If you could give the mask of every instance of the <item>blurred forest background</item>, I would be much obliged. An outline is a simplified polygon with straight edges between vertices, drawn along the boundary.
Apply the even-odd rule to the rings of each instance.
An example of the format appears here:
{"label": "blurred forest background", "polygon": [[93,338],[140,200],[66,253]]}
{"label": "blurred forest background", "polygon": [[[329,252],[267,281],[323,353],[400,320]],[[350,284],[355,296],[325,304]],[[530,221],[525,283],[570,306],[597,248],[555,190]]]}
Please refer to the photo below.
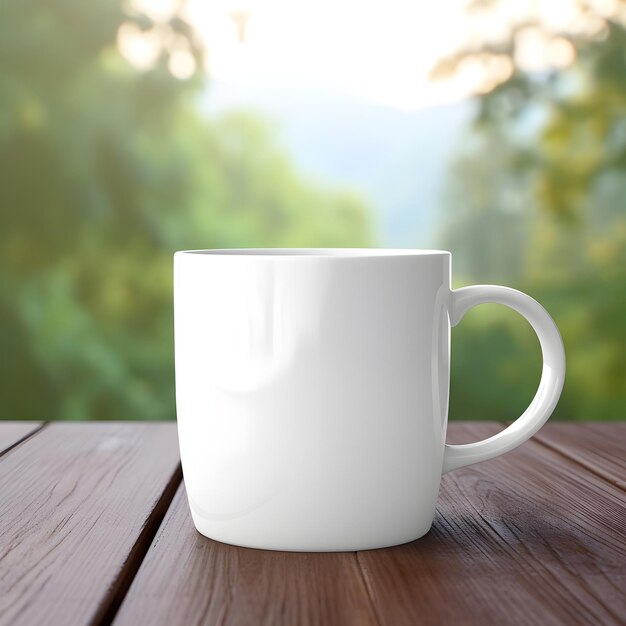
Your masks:
{"label": "blurred forest background", "polygon": [[[211,57],[181,2],[157,19],[140,5],[116,0],[4,0],[0,13],[0,419],[173,419],[172,254],[177,249],[225,247],[335,247],[408,245],[445,248],[453,251],[455,285],[496,282],[526,291],[547,307],[563,333],[568,359],[567,383],[555,419],[622,420],[626,406],[626,1],[570,2],[562,20],[547,20],[528,3],[483,0],[466,3],[464,29],[471,35],[434,63],[429,78],[433,85],[471,76],[468,115],[456,134],[453,156],[447,160],[428,243],[417,229],[403,228],[402,237],[382,236],[377,201],[348,180],[342,185],[308,175],[262,113],[234,110],[210,116],[202,103],[212,100]],[[489,305],[471,312],[453,332],[451,419],[515,419],[532,398],[540,375],[539,344],[527,324],[508,311]],[[130,60],[124,49],[150,41],[150,53]],[[246,12],[231,12],[240,39],[245,39]],[[437,147],[423,142],[412,149],[426,155]],[[407,211],[421,211],[419,197]]]}

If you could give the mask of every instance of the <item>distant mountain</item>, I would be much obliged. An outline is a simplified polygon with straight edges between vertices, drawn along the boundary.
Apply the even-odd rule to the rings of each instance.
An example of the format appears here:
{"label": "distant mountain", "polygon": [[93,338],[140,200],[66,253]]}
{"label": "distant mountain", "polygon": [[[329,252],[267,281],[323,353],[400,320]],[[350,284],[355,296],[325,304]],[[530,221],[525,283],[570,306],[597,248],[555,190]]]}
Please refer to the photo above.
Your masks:
{"label": "distant mountain", "polygon": [[356,190],[375,208],[380,244],[392,247],[433,246],[436,226],[436,215],[447,167],[462,132],[472,117],[474,106],[470,101],[412,112],[402,111],[310,85],[229,82],[213,80],[203,99],[202,107],[210,117],[231,110],[249,110],[278,123],[283,143],[301,171],[313,179]]}

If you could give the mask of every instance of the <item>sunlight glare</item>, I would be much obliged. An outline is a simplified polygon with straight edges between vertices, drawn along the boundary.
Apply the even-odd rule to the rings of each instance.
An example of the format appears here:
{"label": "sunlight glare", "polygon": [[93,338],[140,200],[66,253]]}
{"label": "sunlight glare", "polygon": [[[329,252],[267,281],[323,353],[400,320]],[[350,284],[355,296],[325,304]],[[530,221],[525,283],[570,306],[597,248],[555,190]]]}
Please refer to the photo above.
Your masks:
{"label": "sunlight glare", "polygon": [[123,23],[118,31],[117,38],[117,44],[121,53],[132,65],[138,69],[148,69],[153,66],[161,52],[161,42],[155,32],[151,31],[143,31],[135,25],[131,23]]}
{"label": "sunlight glare", "polygon": [[[438,103],[457,100],[467,96],[471,87],[463,77],[439,83],[429,83],[428,75],[432,66],[440,57],[453,51],[463,38],[464,14],[462,0],[444,0],[437,3],[417,3],[395,0],[365,3],[360,0],[316,0],[215,0],[211,2],[190,0],[186,10],[189,18],[201,35],[208,52],[209,70],[213,78],[240,81],[253,80],[306,81],[400,109],[414,109]],[[232,15],[247,15],[243,43]]]}

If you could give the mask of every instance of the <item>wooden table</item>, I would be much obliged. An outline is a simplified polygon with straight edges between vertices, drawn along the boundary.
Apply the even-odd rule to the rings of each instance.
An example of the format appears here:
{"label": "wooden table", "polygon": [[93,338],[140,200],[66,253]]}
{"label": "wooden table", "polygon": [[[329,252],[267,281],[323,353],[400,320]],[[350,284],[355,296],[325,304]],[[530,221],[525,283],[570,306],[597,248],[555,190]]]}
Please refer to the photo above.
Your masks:
{"label": "wooden table", "polygon": [[[548,424],[534,440],[502,458],[445,475],[433,530],[419,541],[389,549],[351,553],[310,554],[282,553],[232,547],[203,538],[192,526],[182,482],[174,423],[0,423],[0,624],[13,626],[94,624],[137,625],[220,624],[317,625],[490,624],[624,624],[626,619],[626,501],[625,494],[626,424]],[[480,439],[497,431],[502,425],[490,423],[452,423],[448,438],[455,443]]]}

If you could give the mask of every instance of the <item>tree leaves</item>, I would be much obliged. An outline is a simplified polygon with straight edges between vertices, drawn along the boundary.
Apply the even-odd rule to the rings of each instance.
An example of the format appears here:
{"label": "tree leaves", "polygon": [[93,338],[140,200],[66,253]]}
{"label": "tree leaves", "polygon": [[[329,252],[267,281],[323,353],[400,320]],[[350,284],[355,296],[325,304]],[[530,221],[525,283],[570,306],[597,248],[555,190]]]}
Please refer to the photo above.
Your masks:
{"label": "tree leaves", "polygon": [[[210,123],[199,114],[195,100],[203,80],[203,55],[190,25],[178,14],[161,22],[123,10],[120,0],[79,1],[10,0],[3,4],[0,25],[0,219],[0,345],[4,349],[0,367],[1,417],[43,419],[173,419],[174,411],[172,320],[172,254],[176,249],[251,246],[318,246],[365,245],[370,241],[368,210],[358,198],[305,182],[276,144],[274,129],[243,114]],[[148,32],[157,29],[163,47],[153,66],[138,69],[122,57],[117,47],[118,30],[129,22]],[[182,47],[195,56],[195,76],[181,81],[170,72],[169,56]]]}

